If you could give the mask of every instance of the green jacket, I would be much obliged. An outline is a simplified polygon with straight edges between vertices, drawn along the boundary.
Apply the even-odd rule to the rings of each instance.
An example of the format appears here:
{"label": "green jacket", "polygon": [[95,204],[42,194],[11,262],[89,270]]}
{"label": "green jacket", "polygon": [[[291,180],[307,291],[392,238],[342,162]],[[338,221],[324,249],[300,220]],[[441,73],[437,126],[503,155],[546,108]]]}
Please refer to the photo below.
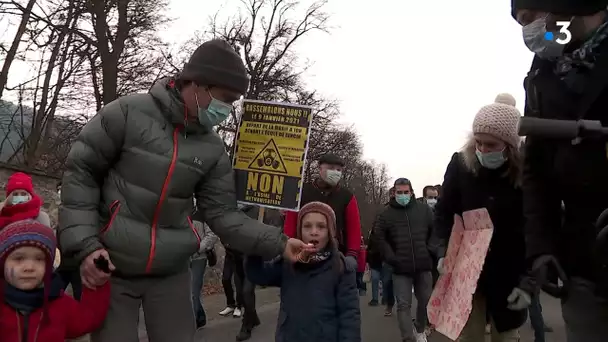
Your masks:
{"label": "green jacket", "polygon": [[64,253],[80,261],[97,249],[106,248],[118,273],[128,276],[151,274],[160,275],[178,272],[188,267],[189,258],[198,250],[200,236],[191,224],[192,198],[193,191],[203,219],[220,239],[243,253],[271,258],[283,252],[286,238],[280,230],[251,219],[237,209],[232,166],[221,139],[214,131],[208,131],[197,123],[185,122],[185,106],[177,90],[165,79],[154,85],[149,94],[139,94],[122,97],[106,105],[83,129],[70,150],[62,183],[62,202],[59,215],[59,240]]}

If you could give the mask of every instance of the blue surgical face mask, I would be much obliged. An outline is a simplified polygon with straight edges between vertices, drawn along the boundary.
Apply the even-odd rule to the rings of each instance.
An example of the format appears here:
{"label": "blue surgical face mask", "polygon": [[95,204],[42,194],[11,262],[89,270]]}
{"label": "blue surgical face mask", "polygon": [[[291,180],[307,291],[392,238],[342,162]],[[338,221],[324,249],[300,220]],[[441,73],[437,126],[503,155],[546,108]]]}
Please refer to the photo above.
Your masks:
{"label": "blue surgical face mask", "polygon": [[411,196],[410,194],[397,194],[395,197],[397,203],[403,206],[405,206],[410,202]]}
{"label": "blue surgical face mask", "polygon": [[326,175],[324,179],[328,184],[332,186],[336,186],[338,184],[342,177],[342,172],[339,170],[326,170]]}
{"label": "blue surgical face mask", "polygon": [[195,99],[197,104],[198,110],[198,119],[201,125],[209,129],[218,125],[227,119],[234,107],[231,105],[216,99],[209,93],[211,100],[207,108],[200,107],[196,93],[195,94]]}
{"label": "blue surgical face mask", "polygon": [[13,196],[12,198],[12,202],[10,202],[14,205],[27,202],[30,200],[30,197],[26,195],[27,196]]}
{"label": "blue surgical face mask", "polygon": [[478,160],[483,167],[490,169],[496,169],[502,166],[506,161],[503,151],[491,152],[483,153],[476,149],[476,155]]}

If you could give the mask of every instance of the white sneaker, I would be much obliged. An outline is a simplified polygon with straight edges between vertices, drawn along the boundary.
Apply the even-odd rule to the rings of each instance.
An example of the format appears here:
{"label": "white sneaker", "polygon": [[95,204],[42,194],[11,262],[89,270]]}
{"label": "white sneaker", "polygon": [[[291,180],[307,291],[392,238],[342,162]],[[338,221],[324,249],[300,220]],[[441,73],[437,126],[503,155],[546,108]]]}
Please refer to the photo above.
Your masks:
{"label": "white sneaker", "polygon": [[427,336],[424,332],[422,333],[416,333],[416,342],[428,342],[427,337]]}
{"label": "white sneaker", "polygon": [[220,314],[218,315],[225,316],[229,315],[235,311],[235,308],[229,307],[227,307],[218,313]]}
{"label": "white sneaker", "polygon": [[233,312],[233,316],[236,318],[240,318],[242,315],[242,309],[240,308],[235,308]]}

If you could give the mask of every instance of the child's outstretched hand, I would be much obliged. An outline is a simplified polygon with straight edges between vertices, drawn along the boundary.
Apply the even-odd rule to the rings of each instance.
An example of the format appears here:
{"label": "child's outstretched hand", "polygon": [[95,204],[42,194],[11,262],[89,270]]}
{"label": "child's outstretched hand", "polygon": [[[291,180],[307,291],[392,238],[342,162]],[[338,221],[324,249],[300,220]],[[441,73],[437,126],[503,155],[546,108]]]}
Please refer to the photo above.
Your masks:
{"label": "child's outstretched hand", "polygon": [[303,255],[312,254],[315,250],[315,246],[312,244],[307,244],[300,240],[294,238],[290,238],[287,242],[283,253],[283,257],[293,263],[299,262]]}

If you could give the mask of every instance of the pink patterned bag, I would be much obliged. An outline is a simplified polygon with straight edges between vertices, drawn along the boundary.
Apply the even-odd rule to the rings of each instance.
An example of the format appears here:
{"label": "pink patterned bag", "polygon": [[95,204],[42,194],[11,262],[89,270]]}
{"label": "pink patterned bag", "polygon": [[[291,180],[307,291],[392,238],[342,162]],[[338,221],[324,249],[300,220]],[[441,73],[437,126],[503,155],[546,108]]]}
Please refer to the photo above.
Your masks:
{"label": "pink patterned bag", "polygon": [[427,311],[430,323],[434,325],[435,330],[454,341],[459,337],[468,319],[472,309],[472,301],[493,233],[493,224],[486,209],[482,208],[464,212],[462,218],[456,214],[446,254],[443,263],[444,273],[438,280],[427,307]]}

